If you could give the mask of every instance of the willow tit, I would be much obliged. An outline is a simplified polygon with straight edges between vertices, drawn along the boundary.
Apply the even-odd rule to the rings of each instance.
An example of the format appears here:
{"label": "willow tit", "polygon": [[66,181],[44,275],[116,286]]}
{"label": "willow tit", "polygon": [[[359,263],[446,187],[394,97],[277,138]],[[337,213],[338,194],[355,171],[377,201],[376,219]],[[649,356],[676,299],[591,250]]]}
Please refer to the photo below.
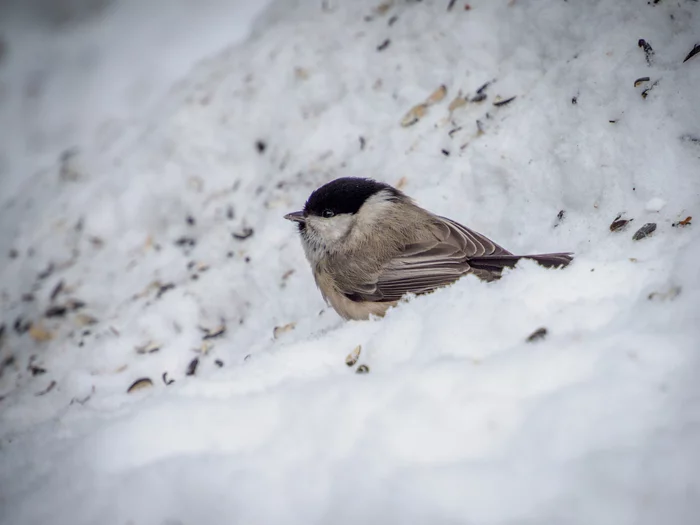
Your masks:
{"label": "willow tit", "polygon": [[386,184],[363,178],[339,178],[324,185],[311,194],[302,211],[287,214],[284,218],[297,223],[306,256],[312,268],[316,283],[326,301],[345,319],[368,319],[370,315],[382,316],[406,294],[423,294],[452,283],[466,274],[473,274],[486,281],[498,279],[504,267],[512,267],[521,258],[531,259],[546,267],[567,266],[573,258],[569,253],[517,256],[480,234],[449,219],[435,215],[421,208],[402,192]]}

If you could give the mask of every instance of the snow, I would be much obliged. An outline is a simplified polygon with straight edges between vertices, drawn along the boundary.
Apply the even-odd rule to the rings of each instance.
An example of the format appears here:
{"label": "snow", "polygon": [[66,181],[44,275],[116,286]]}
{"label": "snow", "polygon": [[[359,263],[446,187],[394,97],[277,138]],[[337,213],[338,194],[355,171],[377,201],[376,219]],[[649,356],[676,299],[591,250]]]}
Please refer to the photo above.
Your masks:
{"label": "snow", "polygon": [[[700,35],[699,3],[608,0],[589,2],[478,0],[446,10],[448,1],[395,1],[381,14],[377,2],[306,1],[169,3],[168,9],[122,0],[70,22],[42,19],[37,11],[9,3],[0,24],[6,50],[0,62],[0,308],[5,328],[0,347],[0,522],[11,524],[361,523],[694,524],[699,494],[700,391],[697,387],[700,287],[698,229],[687,217],[700,217],[700,107],[695,100],[700,71],[697,58],[681,63]],[[337,176],[371,176],[401,187],[421,205],[480,231],[516,254],[572,250],[577,258],[569,268],[554,272],[525,260],[495,284],[469,277],[426,297],[410,298],[379,320],[345,323],[321,300],[287,212],[299,209],[312,189]],[[444,83],[448,94],[411,127],[401,127],[401,118]],[[485,101],[447,110],[459,90],[469,97],[491,80]],[[656,223],[654,234],[635,242],[633,234],[646,223]],[[347,367],[344,358],[361,344],[358,365]],[[139,378],[151,378],[152,387],[126,393]],[[633,221],[616,232],[608,227],[618,215]],[[46,317],[48,307],[68,305],[68,313]],[[541,326],[548,330],[543,340],[526,341]],[[648,60],[639,38],[653,46]],[[515,101],[495,108],[496,96]],[[224,334],[202,340],[223,325]]]}

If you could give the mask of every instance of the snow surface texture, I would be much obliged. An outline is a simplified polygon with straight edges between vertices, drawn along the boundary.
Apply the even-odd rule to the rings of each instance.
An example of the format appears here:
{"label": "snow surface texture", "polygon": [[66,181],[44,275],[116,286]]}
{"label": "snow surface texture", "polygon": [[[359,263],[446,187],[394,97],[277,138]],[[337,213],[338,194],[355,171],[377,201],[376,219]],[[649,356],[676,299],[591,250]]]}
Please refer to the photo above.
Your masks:
{"label": "snow surface texture", "polygon": [[[0,260],[2,335],[0,351],[0,522],[4,524],[378,523],[567,524],[696,524],[699,497],[700,390],[696,387],[700,329],[700,239],[690,216],[700,217],[700,56],[681,62],[700,37],[700,5],[693,0],[631,1],[484,0],[460,1],[395,1],[385,10],[369,1],[276,1],[255,19],[263,3],[223,2],[158,4],[116,1],[77,21],[19,31],[22,10],[3,17],[0,65]],[[470,277],[436,293],[401,304],[380,321],[344,322],[321,301],[287,212],[299,209],[313,188],[338,176],[371,176],[399,186],[426,208],[473,227],[515,253],[573,250],[577,258],[567,270],[553,272],[526,261],[489,285]],[[448,94],[411,127],[400,127],[402,117],[444,83]],[[459,90],[470,98],[487,81],[486,100],[447,111]],[[635,242],[632,235],[647,222],[658,226],[652,234]],[[613,233],[608,226],[620,214],[633,221]],[[356,345],[363,345],[357,366],[343,361]],[[152,386],[126,393],[139,378],[150,378]],[[548,329],[544,339],[525,341],[539,326]],[[496,97],[517,99],[496,108]]]}

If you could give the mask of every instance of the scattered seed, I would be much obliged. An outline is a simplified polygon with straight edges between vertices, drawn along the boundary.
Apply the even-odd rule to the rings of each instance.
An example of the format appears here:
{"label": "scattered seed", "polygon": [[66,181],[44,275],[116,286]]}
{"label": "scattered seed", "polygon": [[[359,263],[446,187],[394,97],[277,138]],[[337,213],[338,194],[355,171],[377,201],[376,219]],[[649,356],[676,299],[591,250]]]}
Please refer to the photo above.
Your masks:
{"label": "scattered seed", "polygon": [[15,249],[11,249],[8,253],[9,258],[12,259],[16,259],[19,255],[18,251]]}
{"label": "scattered seed", "polygon": [[68,310],[65,306],[53,306],[48,308],[45,313],[45,317],[49,318],[56,317],[64,317]]}
{"label": "scattered seed", "polygon": [[451,138],[453,135],[453,134],[461,130],[463,128],[461,127],[456,127],[448,132],[448,134]]}
{"label": "scattered seed", "polygon": [[410,126],[416,123],[423,117],[426,115],[428,106],[425,104],[418,104],[409,110],[406,114],[401,121],[401,126],[406,127]]}
{"label": "scattered seed", "polygon": [[700,144],[700,137],[691,135],[692,134],[686,134],[682,136],[681,135],[680,139],[685,142],[691,142],[696,144]]}
{"label": "scattered seed", "polygon": [[499,107],[504,106],[510,103],[514,100],[515,100],[516,96],[513,96],[513,97],[503,100],[494,101],[493,104],[494,106]]}
{"label": "scattered seed", "polygon": [[70,299],[65,303],[65,307],[70,311],[75,311],[84,308],[86,305],[86,303],[80,300],[76,299]]}
{"label": "scattered seed", "polygon": [[253,235],[254,231],[253,229],[249,227],[245,227],[240,231],[236,232],[232,232],[232,235],[235,239],[240,240],[245,240],[249,238]]}
{"label": "scattered seed", "polygon": [[360,149],[361,151],[365,149],[366,143],[366,139],[362,136],[359,137]]}
{"label": "scattered seed", "polygon": [[5,368],[12,366],[15,362],[16,360],[14,355],[10,355],[6,357],[1,361],[0,362],[0,378]]}
{"label": "scattered seed", "polygon": [[190,237],[189,237],[184,236],[179,238],[175,241],[175,245],[182,247],[194,247],[196,244],[196,240]]}
{"label": "scattered seed", "polygon": [[445,97],[447,93],[447,89],[445,85],[441,85],[426,99],[425,103],[428,105],[433,105],[438,103],[442,101]]}
{"label": "scattered seed", "polygon": [[646,82],[650,81],[650,77],[641,77],[634,81],[634,87],[637,87],[643,83]]}
{"label": "scattered seed", "polygon": [[97,324],[98,320],[94,317],[87,314],[79,313],[75,316],[74,320],[77,326],[87,326]]}
{"label": "scattered seed", "polygon": [[162,345],[153,341],[149,341],[149,342],[143,345],[135,347],[136,352],[141,355],[154,353],[160,350]]}
{"label": "scattered seed", "polygon": [[28,330],[29,334],[35,341],[40,342],[45,342],[53,339],[53,334],[49,331],[43,327],[42,323],[34,323]]}
{"label": "scattered seed", "polygon": [[658,85],[659,81],[660,80],[657,80],[647,88],[642,91],[641,94],[642,98],[646,99],[649,93],[654,87]]}
{"label": "scattered seed", "polygon": [[656,229],[656,223],[647,223],[638,230],[633,236],[633,240],[640,240],[651,235]]}
{"label": "scattered seed", "polygon": [[360,364],[356,370],[357,375],[358,374],[365,374],[369,373],[370,369],[367,365],[363,364],[361,366]]}
{"label": "scattered seed", "polygon": [[38,280],[43,280],[50,276],[54,271],[55,267],[53,263],[50,263],[44,271],[40,272],[37,276]]}
{"label": "scattered seed", "polygon": [[450,152],[448,150],[444,149],[441,150],[441,151],[443,155],[448,156],[450,155]]}
{"label": "scattered seed", "polygon": [[262,140],[257,140],[255,143],[255,147],[257,151],[261,155],[265,153],[267,146],[267,144]]}
{"label": "scattered seed", "polygon": [[33,365],[32,365],[27,369],[31,372],[32,376],[36,376],[46,374],[47,370],[41,367]]}
{"label": "scattered seed", "polygon": [[571,103],[573,105],[577,105],[578,101],[578,96],[574,96],[573,98],[572,96]]}
{"label": "scattered seed", "polygon": [[205,340],[216,338],[222,336],[226,331],[226,326],[223,324],[213,329],[203,327],[199,327],[200,330],[204,332],[202,339]]}
{"label": "scattered seed", "polygon": [[486,100],[487,96],[485,93],[477,93],[470,101],[470,102],[475,103],[479,103],[485,100]]}
{"label": "scattered seed", "polygon": [[196,357],[192,359],[188,365],[186,372],[186,376],[194,376],[196,372],[199,362],[199,357]]}
{"label": "scattered seed", "polygon": [[448,4],[447,9],[448,12],[452,10],[456,2],[456,0],[450,0]]}
{"label": "scattered seed", "polygon": [[24,302],[33,302],[35,299],[35,295],[32,293],[23,293],[21,297],[21,300]]}
{"label": "scattered seed", "polygon": [[462,91],[460,90],[455,98],[452,100],[448,106],[448,111],[451,113],[457,109],[466,105],[468,101],[467,98],[462,95]]}
{"label": "scattered seed", "polygon": [[196,222],[193,216],[189,215],[186,218],[186,222],[189,226],[193,226],[197,223]]}
{"label": "scattered seed", "polygon": [[476,94],[479,95],[485,92],[485,90],[496,80],[492,80],[487,82],[477,89]]}
{"label": "scattered seed", "polygon": [[526,342],[535,342],[541,340],[545,338],[548,332],[546,328],[542,327],[534,331],[526,340]]}
{"label": "scattered seed", "polygon": [[692,217],[693,216],[687,216],[686,218],[680,221],[673,223],[672,222],[672,227],[683,227],[691,225]]}
{"label": "scattered seed", "polygon": [[175,381],[176,380],[167,378],[167,371],[164,371],[162,375],[162,379],[165,385],[168,386],[175,382]]}
{"label": "scattered seed", "polygon": [[387,49],[390,44],[390,39],[385,39],[381,44],[377,46],[377,51],[380,52],[386,49]]}
{"label": "scattered seed", "polygon": [[653,292],[649,294],[648,299],[651,300],[665,301],[666,300],[672,300],[678,296],[681,292],[681,286],[671,286],[667,291],[663,292]]}
{"label": "scattered seed", "polygon": [[13,325],[14,330],[18,335],[22,335],[28,331],[29,331],[32,325],[32,322],[28,320],[25,320],[20,316],[16,318],[16,319]]}
{"label": "scattered seed", "polygon": [[70,405],[72,405],[75,403],[82,405],[84,405],[86,402],[90,400],[95,391],[95,388],[93,384],[91,391],[91,393],[86,396],[82,398],[77,398],[75,397],[71,399]]}
{"label": "scattered seed", "polygon": [[224,362],[222,360],[218,359],[217,358],[214,362],[216,366],[220,367],[220,368],[224,366]]}
{"label": "scattered seed", "polygon": [[295,328],[296,323],[292,322],[281,326],[274,327],[273,334],[274,339],[278,338],[283,334],[292,330]]}
{"label": "scattered seed", "polygon": [[348,367],[350,367],[354,366],[357,362],[359,358],[361,351],[361,345],[357,345],[346,357],[345,362]]}
{"label": "scattered seed", "polygon": [[700,44],[696,44],[683,61],[684,62],[688,61],[689,60],[700,52]]}
{"label": "scattered seed", "polygon": [[638,43],[638,47],[642,48],[644,51],[646,60],[649,67],[652,63],[652,61],[654,54],[652,46],[644,39],[639,39]]}
{"label": "scattered seed", "polygon": [[477,136],[483,135],[484,133],[484,128],[483,124],[480,120],[476,120],[477,132]]}
{"label": "scattered seed", "polygon": [[153,381],[149,378],[140,378],[131,384],[131,386],[127,389],[127,393],[132,393],[144,389],[149,388],[153,386]]}
{"label": "scattered seed", "polygon": [[393,15],[388,21],[388,26],[392,26],[398,19],[398,17],[397,15]]}
{"label": "scattered seed", "polygon": [[158,299],[164,294],[168,291],[174,289],[176,285],[173,283],[167,283],[165,284],[160,286],[156,294],[156,299]]}
{"label": "scattered seed", "polygon": [[43,390],[35,394],[36,397],[42,396],[46,394],[52,390],[56,385],[56,381],[52,380],[47,387]]}
{"label": "scattered seed", "polygon": [[564,221],[566,214],[565,210],[560,210],[557,215],[556,220],[554,226],[554,228],[556,228]]}
{"label": "scattered seed", "polygon": [[622,231],[626,229],[628,225],[633,219],[621,219],[622,215],[620,213],[613,221],[610,225],[609,228],[611,232]]}
{"label": "scattered seed", "polygon": [[64,286],[64,280],[60,280],[55,286],[50,295],[50,301],[54,301],[57,297],[63,290]]}
{"label": "scattered seed", "polygon": [[373,10],[377,13],[377,14],[382,15],[386,13],[392,6],[393,2],[393,0],[389,0],[382,3]]}

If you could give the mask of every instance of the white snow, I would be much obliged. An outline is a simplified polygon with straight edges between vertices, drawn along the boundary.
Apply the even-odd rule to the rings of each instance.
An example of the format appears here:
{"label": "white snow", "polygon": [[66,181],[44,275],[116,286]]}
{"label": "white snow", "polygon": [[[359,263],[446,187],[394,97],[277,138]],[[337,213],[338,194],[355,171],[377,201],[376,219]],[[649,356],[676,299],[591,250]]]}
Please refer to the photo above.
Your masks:
{"label": "white snow", "polygon": [[[693,0],[639,1],[476,0],[465,2],[396,0],[381,14],[375,1],[174,2],[166,4],[114,0],[101,11],[68,23],[49,19],[44,11],[7,3],[0,25],[6,50],[0,64],[0,306],[5,328],[0,347],[0,524],[368,523],[612,524],[695,524],[700,498],[700,390],[696,385],[700,331],[700,241],[692,216],[700,218],[700,57],[681,63],[700,35],[700,5]],[[423,206],[482,232],[515,253],[573,250],[577,258],[568,269],[553,272],[527,261],[489,285],[470,277],[428,296],[409,299],[380,320],[346,323],[321,301],[287,212],[299,209],[312,189],[335,177],[368,175],[402,187]],[[412,127],[400,127],[402,117],[444,83],[448,95]],[[490,80],[485,101],[447,110],[459,90],[470,97]],[[86,305],[62,316],[45,317],[48,307],[70,305],[71,298]],[[635,242],[632,234],[646,223],[656,223],[654,234]],[[127,394],[130,384],[147,376],[154,386]],[[359,344],[359,363],[350,369],[343,360]],[[613,233],[609,225],[618,215],[634,220]],[[225,334],[203,341],[204,334],[224,324]],[[548,330],[543,340],[525,341],[540,326]],[[492,105],[497,96],[517,99],[501,108]],[[654,47],[648,64],[639,38]],[[197,357],[195,374],[185,373]]]}
{"label": "white snow", "polygon": [[649,200],[645,207],[646,211],[653,212],[658,212],[662,210],[666,205],[666,201],[660,198],[656,197]]}

